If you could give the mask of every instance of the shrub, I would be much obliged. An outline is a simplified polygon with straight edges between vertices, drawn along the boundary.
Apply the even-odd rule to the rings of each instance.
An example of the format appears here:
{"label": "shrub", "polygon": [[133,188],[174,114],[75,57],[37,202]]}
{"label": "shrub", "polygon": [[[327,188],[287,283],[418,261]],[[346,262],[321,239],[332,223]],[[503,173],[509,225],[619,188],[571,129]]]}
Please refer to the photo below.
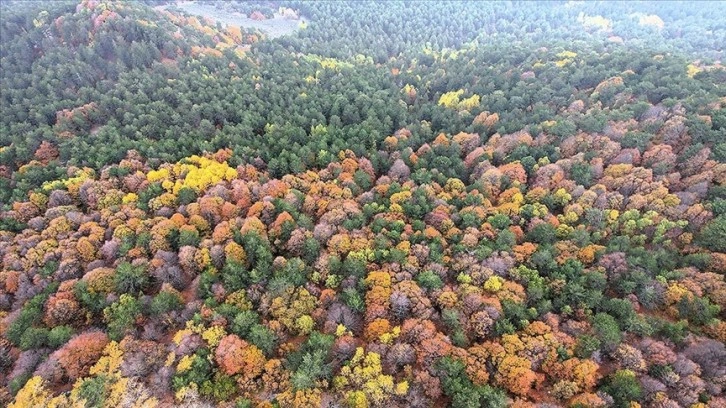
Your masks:
{"label": "shrub", "polygon": [[23,350],[27,350],[40,348],[48,345],[49,341],[49,331],[47,328],[43,328],[29,327],[22,335],[20,341],[20,348]]}
{"label": "shrub", "polygon": [[259,324],[254,324],[250,329],[246,338],[252,344],[256,346],[267,355],[270,356],[274,352],[278,339],[274,332],[266,326]]}
{"label": "shrub", "polygon": [[144,266],[134,266],[128,262],[124,262],[118,267],[114,276],[114,281],[115,289],[118,294],[123,294],[128,293],[135,294],[146,289],[149,284],[149,276]]}
{"label": "shrub", "polygon": [[620,328],[616,320],[608,314],[604,313],[597,313],[594,317],[592,322],[596,335],[606,350],[614,350],[620,343],[622,339]]}
{"label": "shrub", "polygon": [[612,397],[613,397],[616,407],[629,407],[631,401],[638,401],[641,397],[642,393],[642,389],[638,380],[634,372],[630,370],[619,370],[613,374],[607,379],[603,390]]}
{"label": "shrub", "polygon": [[100,376],[84,379],[78,388],[79,397],[85,400],[87,407],[103,407],[108,393],[105,382],[105,377]]}
{"label": "shrub", "polygon": [[127,294],[123,294],[117,302],[104,309],[104,318],[107,323],[108,331],[109,336],[114,340],[119,340],[124,337],[126,331],[132,328],[136,320],[141,314],[141,308],[138,300]]}
{"label": "shrub", "polygon": [[429,270],[427,270],[420,273],[416,276],[416,282],[423,288],[428,290],[432,290],[439,289],[443,286],[443,282],[441,278],[436,274]]}
{"label": "shrub", "polygon": [[709,249],[716,252],[726,252],[726,215],[720,215],[707,224],[701,231],[698,240],[700,244]]}
{"label": "shrub", "polygon": [[466,373],[464,363],[450,357],[444,357],[437,362],[436,366],[444,393],[451,399],[449,406],[453,408],[469,408],[490,407],[494,408],[507,406],[507,398],[505,392],[487,385],[475,386]]}
{"label": "shrub", "polygon": [[150,310],[151,314],[157,316],[161,314],[167,313],[171,311],[179,309],[182,305],[182,300],[180,296],[176,293],[168,291],[162,291],[154,297],[151,303]]}

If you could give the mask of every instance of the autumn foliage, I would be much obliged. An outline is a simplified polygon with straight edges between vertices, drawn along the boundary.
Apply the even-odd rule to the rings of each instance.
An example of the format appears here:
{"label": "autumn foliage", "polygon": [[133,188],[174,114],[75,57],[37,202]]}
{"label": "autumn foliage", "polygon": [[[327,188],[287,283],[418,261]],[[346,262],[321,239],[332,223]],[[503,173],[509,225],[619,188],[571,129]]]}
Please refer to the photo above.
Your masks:
{"label": "autumn foliage", "polygon": [[[518,61],[501,74],[458,80],[447,73],[500,71],[499,56],[477,55],[478,40],[459,51],[426,46],[416,60],[404,53],[335,57],[302,53],[266,72],[267,47],[285,55],[324,27],[249,49],[257,34],[164,9],[157,12],[182,33],[198,32],[205,41],[163,50],[164,60],[139,64],[139,71],[160,69],[164,103],[175,107],[167,122],[190,120],[204,147],[177,157],[150,149],[115,152],[113,162],[79,158],[57,173],[53,169],[71,147],[82,150],[81,138],[124,139],[99,125],[99,115],[132,108],[115,101],[17,113],[29,122],[10,133],[25,134],[30,122],[55,121],[37,143],[0,145],[0,159],[26,154],[33,162],[0,165],[0,189],[13,183],[12,202],[0,207],[0,384],[0,406],[28,406],[419,407],[721,407],[726,405],[726,176],[723,101],[708,103],[704,92],[670,94],[669,81],[686,76],[684,93],[723,76],[719,65],[665,66],[659,53],[595,70],[591,57],[555,47],[513,52],[505,60]],[[290,112],[305,125],[284,125],[255,113],[253,127],[223,116],[229,105],[241,116],[254,96],[305,107],[312,119]],[[176,87],[188,87],[179,77],[185,69],[199,69],[205,85],[191,87],[200,97],[217,89],[217,75],[247,91],[219,101],[220,108],[177,100]],[[76,13],[95,35],[126,20],[123,5],[83,0]],[[38,38],[78,47],[62,18],[49,22],[41,14],[6,25],[36,25]],[[364,81],[385,85],[379,93],[324,97],[349,81],[354,72],[376,68]],[[618,28],[603,17],[581,15],[577,22],[595,36]],[[652,16],[633,14],[645,28],[684,34]],[[131,113],[115,120],[128,133],[150,118]],[[65,82],[52,87],[70,99],[90,96]],[[262,151],[268,137],[286,144],[284,154]],[[116,49],[121,37],[99,37],[98,48]],[[140,83],[123,92],[157,94]],[[141,34],[156,22],[132,19]],[[146,58],[134,45],[127,58]],[[311,71],[299,79],[286,69]],[[280,83],[295,89],[280,97]],[[656,81],[651,71],[670,73]],[[384,122],[391,132],[372,129]],[[150,122],[143,131],[159,132]],[[643,75],[658,83],[640,83]]]}

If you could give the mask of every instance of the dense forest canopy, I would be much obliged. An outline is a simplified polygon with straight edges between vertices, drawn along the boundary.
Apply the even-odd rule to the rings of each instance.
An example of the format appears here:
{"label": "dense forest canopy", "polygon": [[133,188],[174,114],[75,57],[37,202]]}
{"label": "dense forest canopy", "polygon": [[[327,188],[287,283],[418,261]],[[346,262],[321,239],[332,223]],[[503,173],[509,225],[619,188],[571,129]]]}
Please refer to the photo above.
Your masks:
{"label": "dense forest canopy", "polygon": [[724,2],[460,2],[204,1],[226,15],[299,22],[297,31],[280,37],[194,15],[170,1],[120,2],[85,0],[78,2],[1,2],[0,10],[0,405],[26,406],[431,407],[726,407],[726,91]]}

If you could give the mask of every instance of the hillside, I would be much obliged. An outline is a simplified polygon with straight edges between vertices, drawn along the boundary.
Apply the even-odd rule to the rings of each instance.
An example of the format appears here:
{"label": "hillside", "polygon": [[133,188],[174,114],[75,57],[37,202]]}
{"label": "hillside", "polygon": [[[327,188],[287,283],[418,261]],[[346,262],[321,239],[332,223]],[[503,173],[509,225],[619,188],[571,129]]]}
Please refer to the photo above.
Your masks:
{"label": "hillside", "polygon": [[228,2],[222,12],[266,17],[283,6],[309,20],[296,33],[271,39],[261,32],[220,25],[172,7],[87,0],[77,3],[1,3],[0,209],[0,405],[27,406],[430,407],[723,407],[726,403],[726,73],[721,61],[726,32],[718,17],[723,2],[688,11],[671,3],[444,3],[425,8],[409,2]]}

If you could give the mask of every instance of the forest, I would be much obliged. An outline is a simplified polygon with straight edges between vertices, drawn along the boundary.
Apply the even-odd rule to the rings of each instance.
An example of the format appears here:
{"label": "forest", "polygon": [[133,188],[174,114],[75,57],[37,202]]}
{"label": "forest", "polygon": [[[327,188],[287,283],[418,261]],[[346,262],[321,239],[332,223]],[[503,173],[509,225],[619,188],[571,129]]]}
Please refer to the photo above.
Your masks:
{"label": "forest", "polygon": [[229,25],[185,12],[171,0],[46,2],[2,1],[0,12],[0,407],[311,407],[726,408],[726,88],[724,2],[460,2],[200,1],[223,12],[256,19],[302,19],[293,34],[272,37],[262,30]]}

